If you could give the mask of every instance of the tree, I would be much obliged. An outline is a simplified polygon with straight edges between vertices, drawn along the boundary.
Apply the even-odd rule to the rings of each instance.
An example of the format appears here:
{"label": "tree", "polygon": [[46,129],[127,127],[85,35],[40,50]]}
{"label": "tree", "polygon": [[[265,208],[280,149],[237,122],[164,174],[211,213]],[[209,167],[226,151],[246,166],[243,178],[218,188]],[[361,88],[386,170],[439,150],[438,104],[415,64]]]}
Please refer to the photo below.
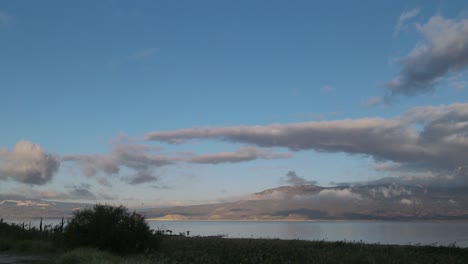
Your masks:
{"label": "tree", "polygon": [[102,250],[106,250],[121,254],[134,253],[141,252],[151,247],[153,236],[152,232],[145,220],[145,217],[135,212],[131,213],[123,206],[115,207],[108,205],[96,205],[91,209],[86,209],[75,212],[72,218],[67,225],[64,231],[64,236],[66,245],[73,247],[87,246],[92,247],[96,247]]}

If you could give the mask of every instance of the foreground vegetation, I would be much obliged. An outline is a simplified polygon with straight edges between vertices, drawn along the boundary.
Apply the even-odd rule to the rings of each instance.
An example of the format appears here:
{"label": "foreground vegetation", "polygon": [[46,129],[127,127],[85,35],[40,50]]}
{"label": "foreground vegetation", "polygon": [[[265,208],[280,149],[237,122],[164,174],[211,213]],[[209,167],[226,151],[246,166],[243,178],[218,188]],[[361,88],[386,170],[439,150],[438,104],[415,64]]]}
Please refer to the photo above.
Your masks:
{"label": "foreground vegetation", "polygon": [[[22,226],[0,222],[0,253],[5,252],[12,254],[40,254],[46,258],[35,263],[70,264],[97,264],[114,263],[118,264],[181,263],[425,263],[468,263],[468,249],[454,247],[373,245],[361,243],[314,241],[260,239],[229,239],[218,237],[187,237],[183,235],[169,235],[165,232],[150,230],[141,216],[134,213],[130,214],[122,207],[97,206],[93,209],[76,215],[65,228],[61,227],[37,228],[27,229]],[[122,247],[125,243],[129,247]]]}

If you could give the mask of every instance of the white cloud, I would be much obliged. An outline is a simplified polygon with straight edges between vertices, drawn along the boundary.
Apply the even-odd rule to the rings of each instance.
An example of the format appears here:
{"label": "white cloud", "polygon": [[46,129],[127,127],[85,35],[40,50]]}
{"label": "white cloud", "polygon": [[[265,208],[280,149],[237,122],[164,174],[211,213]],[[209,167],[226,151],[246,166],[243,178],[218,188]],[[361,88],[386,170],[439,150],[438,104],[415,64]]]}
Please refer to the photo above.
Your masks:
{"label": "white cloud", "polygon": [[464,80],[460,80],[458,81],[454,81],[449,83],[449,86],[453,89],[458,91],[462,91],[463,90],[467,87],[468,87],[468,81]]}
{"label": "white cloud", "polygon": [[19,182],[36,185],[41,185],[50,181],[57,170],[59,166],[59,160],[54,155],[46,153],[39,145],[23,140],[18,142],[13,150],[3,149],[0,150],[0,179],[11,179]]}
{"label": "white cloud", "polygon": [[420,204],[420,202],[416,200],[413,200],[404,198],[400,200],[400,203],[404,205],[411,206],[409,205]]}

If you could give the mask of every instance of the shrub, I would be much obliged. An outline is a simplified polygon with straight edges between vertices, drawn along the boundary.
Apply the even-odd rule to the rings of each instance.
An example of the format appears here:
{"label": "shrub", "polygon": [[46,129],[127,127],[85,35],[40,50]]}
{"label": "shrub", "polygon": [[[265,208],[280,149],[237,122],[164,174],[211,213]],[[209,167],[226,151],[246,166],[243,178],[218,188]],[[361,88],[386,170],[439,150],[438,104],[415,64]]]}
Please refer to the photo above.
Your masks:
{"label": "shrub", "polygon": [[64,239],[67,246],[72,247],[95,247],[102,250],[112,251],[119,254],[137,253],[145,250],[151,247],[153,236],[152,232],[145,220],[144,216],[134,212],[130,214],[124,206],[115,207],[107,205],[96,205],[91,209],[86,209],[75,212],[64,231]]}

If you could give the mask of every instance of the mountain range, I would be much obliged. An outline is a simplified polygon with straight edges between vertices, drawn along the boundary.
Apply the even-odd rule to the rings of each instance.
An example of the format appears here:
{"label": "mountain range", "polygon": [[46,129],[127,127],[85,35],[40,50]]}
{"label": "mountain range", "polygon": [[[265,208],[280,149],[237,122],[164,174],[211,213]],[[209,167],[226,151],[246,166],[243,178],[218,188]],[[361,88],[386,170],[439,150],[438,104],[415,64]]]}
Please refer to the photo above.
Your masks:
{"label": "mountain range", "polygon": [[323,187],[312,185],[287,186],[271,189],[256,193],[234,202],[215,204],[184,206],[160,209],[149,209],[141,211],[148,217],[159,220],[284,220],[468,220],[468,188],[441,188],[411,187],[392,184],[390,185]]}
{"label": "mountain range", "polygon": [[[285,186],[266,190],[246,196],[232,202],[163,208],[156,208],[136,209],[150,219],[161,220],[215,220],[278,221],[327,220],[468,220],[468,187],[425,187],[405,186],[394,184],[384,184],[380,185],[366,185],[327,187],[311,185]],[[48,201],[37,199],[28,199],[18,196],[10,196],[0,195],[0,218],[11,219],[37,218],[41,217],[50,218],[70,217],[75,210],[91,206],[87,204]]]}

